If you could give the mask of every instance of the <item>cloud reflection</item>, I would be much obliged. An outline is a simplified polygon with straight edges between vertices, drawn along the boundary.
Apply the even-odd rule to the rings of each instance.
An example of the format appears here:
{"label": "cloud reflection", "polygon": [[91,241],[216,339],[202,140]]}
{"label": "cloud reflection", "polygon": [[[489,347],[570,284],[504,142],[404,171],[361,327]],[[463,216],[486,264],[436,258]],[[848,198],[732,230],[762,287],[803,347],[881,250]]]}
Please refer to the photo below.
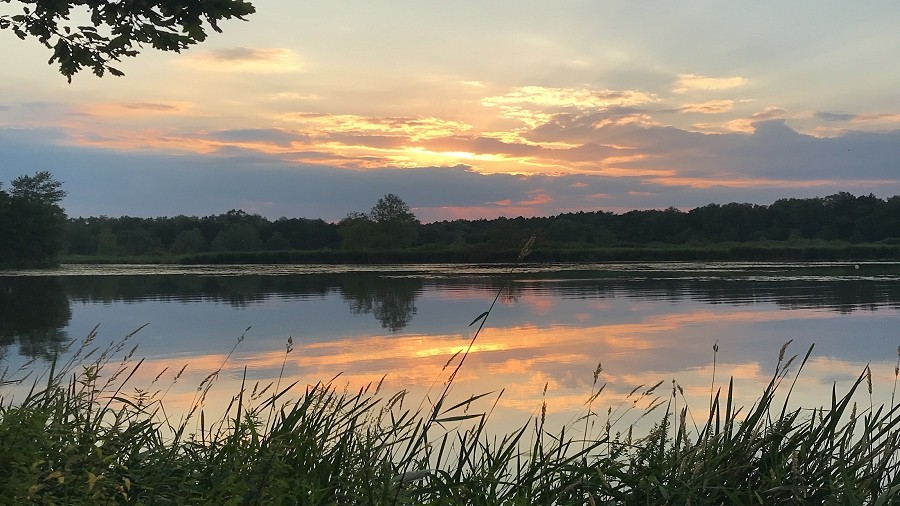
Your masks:
{"label": "cloud reflection", "polygon": [[[821,318],[821,313],[814,310],[732,311],[699,310],[646,317],[635,323],[615,323],[578,327],[563,325],[520,325],[486,328],[473,345],[456,380],[456,396],[503,390],[498,403],[504,420],[521,420],[537,411],[545,398],[549,411],[559,420],[572,420],[586,409],[585,403],[594,389],[592,374],[599,360],[604,366],[598,382],[607,386],[594,403],[594,409],[633,405],[628,395],[638,386],[642,390],[661,380],[663,384],[653,396],[668,397],[675,379],[698,416],[702,416],[712,391],[726,389],[730,378],[734,381],[737,405],[750,406],[775,372],[777,349],[765,350],[765,360],[735,360],[741,353],[728,342],[723,342],[713,369],[712,339],[690,337],[702,326],[715,333],[766,322]],[[337,384],[354,391],[384,378],[384,387],[388,393],[405,389],[418,400],[444,383],[470,341],[471,334],[416,334],[412,335],[374,335],[307,342],[298,339],[290,356],[278,351],[249,355],[238,353],[226,367],[225,382],[233,386],[246,367],[254,381],[275,382],[284,362],[285,374],[280,383],[298,382],[296,393],[314,383],[338,376]],[[806,406],[826,404],[832,383],[846,389],[863,370],[865,363],[825,356],[812,356],[794,390],[794,399]],[[187,384],[195,384],[224,361],[223,354],[191,356]],[[887,361],[872,363],[879,399],[886,401],[894,365]],[[797,367],[807,344],[797,343],[791,351],[800,354],[792,369]],[[161,369],[162,362],[151,360],[145,366],[152,374]],[[187,403],[191,393],[186,390],[171,400]],[[234,392],[224,388],[218,394],[229,398]],[[649,397],[638,404],[639,408],[649,402]],[[211,402],[225,404],[226,397]]]}
{"label": "cloud reflection", "polygon": [[[667,400],[675,379],[698,417],[703,415],[711,394],[734,380],[738,405],[751,406],[776,370],[778,349],[787,339],[795,340],[787,355],[799,354],[786,381],[791,382],[803,354],[812,343],[816,347],[794,391],[795,402],[806,406],[827,404],[833,382],[839,391],[850,386],[871,359],[875,386],[874,403],[888,401],[892,390],[897,312],[896,282],[884,278],[848,279],[846,266],[818,267],[814,279],[802,275],[809,267],[780,265],[777,271],[745,267],[684,264],[675,268],[633,266],[599,273],[596,266],[564,271],[536,268],[513,283],[473,345],[455,381],[454,398],[486,392],[500,393],[497,416],[520,421],[539,410],[543,401],[559,423],[578,417],[591,393],[606,385],[592,407],[596,411],[611,406],[633,406],[629,393],[662,382],[657,392],[638,401],[639,408],[657,396]],[[349,273],[222,277],[218,283],[185,271],[173,276],[94,276],[44,277],[57,295],[62,320],[79,326],[121,322],[150,321],[152,325],[137,336],[146,360],[131,385],[163,392],[173,411],[189,408],[203,379],[224,364],[207,404],[210,410],[222,410],[242,384],[295,383],[298,396],[307,385],[336,378],[334,385],[354,391],[383,379],[387,394],[406,389],[416,401],[435,395],[459,363],[474,334],[465,324],[494,298],[500,280],[477,269],[465,276],[366,273],[353,282]],[[394,316],[381,321],[352,311],[354,303],[364,308],[377,305],[416,310],[401,326],[391,328]],[[225,360],[238,325],[254,325],[233,356]],[[11,314],[24,314],[16,299],[0,297],[0,308]],[[293,335],[293,352],[284,355],[286,335]],[[173,375],[187,363],[186,374],[171,386]],[[15,333],[32,329],[23,321],[11,327]],[[47,307],[50,302],[33,299],[28,307]],[[595,386],[593,374],[599,362],[603,369]],[[868,403],[866,391],[858,402]]]}

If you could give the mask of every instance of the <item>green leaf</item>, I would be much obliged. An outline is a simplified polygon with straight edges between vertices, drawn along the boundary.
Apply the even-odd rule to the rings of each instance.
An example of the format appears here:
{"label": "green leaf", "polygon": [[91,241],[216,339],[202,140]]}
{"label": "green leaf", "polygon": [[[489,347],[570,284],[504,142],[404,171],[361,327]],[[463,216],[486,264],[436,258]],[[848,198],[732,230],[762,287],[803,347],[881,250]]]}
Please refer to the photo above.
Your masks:
{"label": "green leaf", "polygon": [[460,407],[468,405],[479,399],[492,394],[496,391],[488,392],[473,396],[466,400],[458,403],[453,406],[447,408],[440,414],[445,414]]}
{"label": "green leaf", "polygon": [[439,423],[450,422],[462,421],[481,417],[484,415],[479,413],[477,414],[473,414],[461,415],[435,419],[435,422]]}
{"label": "green leaf", "polygon": [[489,311],[486,311],[482,313],[471,322],[468,326],[470,327],[474,325],[476,323],[485,318],[489,315]]}

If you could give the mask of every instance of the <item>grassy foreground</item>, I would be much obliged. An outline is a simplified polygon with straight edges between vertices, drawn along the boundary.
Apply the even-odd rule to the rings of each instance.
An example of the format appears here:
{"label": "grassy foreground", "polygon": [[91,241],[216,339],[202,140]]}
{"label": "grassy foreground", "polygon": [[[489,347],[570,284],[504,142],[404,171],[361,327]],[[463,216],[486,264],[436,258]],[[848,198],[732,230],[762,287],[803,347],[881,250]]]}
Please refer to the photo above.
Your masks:
{"label": "grassy foreground", "polygon": [[[193,409],[174,424],[164,411],[165,388],[134,389],[127,384],[140,365],[126,349],[127,338],[103,350],[93,348],[93,332],[65,364],[56,364],[24,397],[13,402],[0,396],[0,498],[10,504],[503,504],[893,504],[900,499],[900,436],[896,406],[858,408],[850,399],[857,390],[872,387],[868,368],[842,397],[834,392],[830,406],[809,410],[787,408],[790,392],[812,349],[801,358],[784,356],[787,345],[781,349],[776,372],[752,408],[742,409],[732,404],[733,391],[715,392],[696,423],[679,385],[673,381],[670,394],[656,394],[662,385],[637,387],[619,408],[595,411],[591,405],[603,390],[600,365],[594,373],[594,387],[586,396],[584,416],[570,427],[545,427],[542,415],[523,421],[520,430],[496,435],[489,427],[490,411],[472,413],[475,401],[490,402],[490,394],[475,395],[458,404],[448,402],[455,377],[467,355],[458,353],[445,367],[446,379],[430,401],[410,409],[403,393],[386,398],[375,384],[351,394],[328,382],[310,386],[292,399],[292,385],[249,386],[236,392],[225,418],[211,421],[200,407],[219,370],[199,384]],[[657,419],[647,436],[632,437],[630,428],[616,428],[622,410],[643,409],[644,420]],[[289,340],[284,358],[293,350]],[[785,400],[775,405],[776,393]]]}

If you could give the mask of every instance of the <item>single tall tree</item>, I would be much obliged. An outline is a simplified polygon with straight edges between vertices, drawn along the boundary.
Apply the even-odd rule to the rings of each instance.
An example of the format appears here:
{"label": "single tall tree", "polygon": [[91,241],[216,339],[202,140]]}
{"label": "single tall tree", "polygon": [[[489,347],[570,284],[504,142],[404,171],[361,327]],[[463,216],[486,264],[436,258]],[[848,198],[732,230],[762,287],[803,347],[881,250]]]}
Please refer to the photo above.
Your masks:
{"label": "single tall tree", "polygon": [[386,248],[407,247],[412,245],[417,236],[419,222],[407,204],[398,196],[391,193],[379,199],[370,212],[371,219],[377,224],[382,241],[381,247]]}
{"label": "single tall tree", "polygon": [[64,236],[67,217],[59,204],[66,194],[61,188],[61,183],[53,178],[51,172],[36,172],[33,176],[21,176],[12,181],[9,191],[0,190],[0,265],[30,266],[51,264],[64,247]]}
{"label": "single tall tree", "polygon": [[352,212],[339,223],[340,233],[344,241],[344,247],[348,249],[393,249],[411,246],[417,237],[418,233],[419,222],[407,204],[398,196],[394,194],[388,194],[378,200],[368,214],[357,212]]}

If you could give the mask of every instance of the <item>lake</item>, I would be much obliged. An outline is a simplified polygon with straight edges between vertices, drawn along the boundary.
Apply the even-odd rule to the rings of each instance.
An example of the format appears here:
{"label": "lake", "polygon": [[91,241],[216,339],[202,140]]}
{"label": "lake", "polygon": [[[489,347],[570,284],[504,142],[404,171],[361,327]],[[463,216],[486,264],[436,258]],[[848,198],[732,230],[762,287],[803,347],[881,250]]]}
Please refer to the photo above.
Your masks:
{"label": "lake", "polygon": [[[221,366],[222,371],[204,405],[208,412],[221,412],[245,376],[247,382],[298,382],[297,388],[334,378],[336,386],[353,390],[382,380],[385,394],[408,389],[407,407],[416,408],[431,388],[432,399],[457,362],[445,367],[454,355],[467,347],[479,325],[469,325],[499,297],[455,381],[455,397],[495,391],[478,404],[487,411],[497,399],[496,424],[514,426],[539,413],[544,402],[551,423],[567,424],[583,413],[589,396],[603,383],[606,387],[591,407],[605,416],[608,406],[624,414],[634,402],[627,394],[663,381],[656,393],[668,400],[675,379],[698,420],[708,405],[711,389],[725,388],[733,376],[739,404],[750,406],[773,375],[783,343],[792,340],[786,355],[799,354],[792,371],[811,345],[816,345],[791,398],[809,408],[830,402],[832,384],[846,390],[870,363],[874,386],[871,403],[891,402],[900,342],[900,263],[625,263],[621,264],[521,265],[510,275],[510,266],[472,265],[354,266],[65,266],[54,270],[0,272],[0,367],[9,379],[26,373],[19,370],[30,357],[38,359],[29,367],[39,374],[56,351],[84,338],[99,324],[97,343],[115,342],[146,323],[128,342],[145,359],[129,386],[165,391],[165,404],[173,414],[195,402],[200,381]],[[636,414],[654,395],[640,400],[625,419]],[[867,407],[871,399],[864,386],[857,401]],[[6,402],[21,394],[6,385]],[[176,373],[186,365],[185,373],[173,384]],[[602,363],[596,388],[593,375]],[[289,336],[293,350],[285,355]]]}

